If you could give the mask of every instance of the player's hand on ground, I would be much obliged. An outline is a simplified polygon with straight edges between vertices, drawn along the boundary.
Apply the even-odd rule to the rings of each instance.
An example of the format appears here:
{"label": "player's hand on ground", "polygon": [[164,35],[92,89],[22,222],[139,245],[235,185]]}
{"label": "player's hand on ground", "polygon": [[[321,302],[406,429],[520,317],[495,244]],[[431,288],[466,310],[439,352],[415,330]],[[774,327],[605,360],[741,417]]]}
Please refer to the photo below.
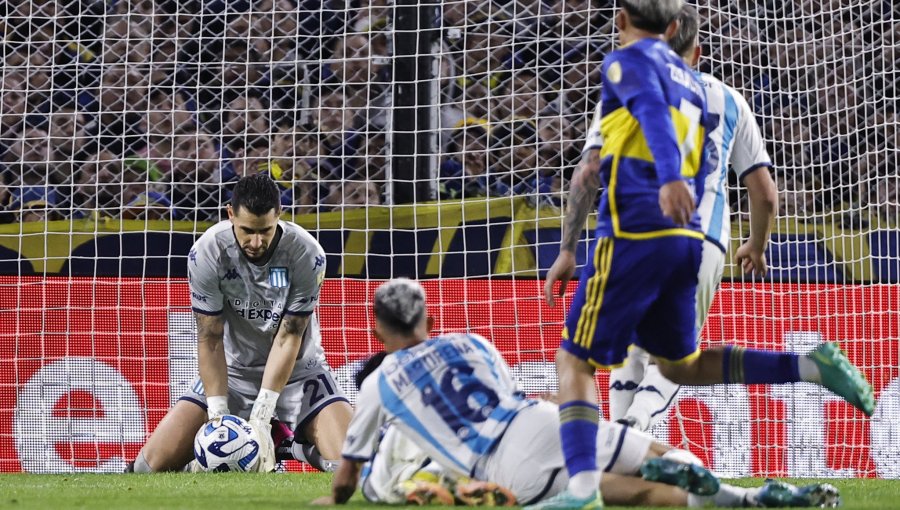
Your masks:
{"label": "player's hand on ground", "polygon": [[683,226],[689,223],[696,206],[689,184],[683,180],[676,180],[667,183],[660,188],[659,195],[659,204],[664,216],[671,218],[676,225]]}
{"label": "player's hand on ground", "polygon": [[764,249],[758,247],[748,241],[742,244],[735,252],[735,263],[739,265],[742,269],[743,273],[748,274],[752,272],[760,276],[765,276],[767,272],[767,262]]}
{"label": "player's hand on ground", "polygon": [[268,473],[275,470],[276,462],[274,443],[271,436],[271,423],[260,420],[251,419],[250,423],[258,435],[260,443],[260,459],[257,465],[258,472]]}
{"label": "player's hand on ground", "polygon": [[[546,277],[544,288],[544,294],[546,302],[550,307],[555,307],[556,303],[556,297],[562,297],[565,293],[567,285],[574,275],[576,264],[575,254],[566,250],[561,250],[556,260],[549,270]],[[558,293],[554,293],[554,285],[558,280],[560,283]]]}

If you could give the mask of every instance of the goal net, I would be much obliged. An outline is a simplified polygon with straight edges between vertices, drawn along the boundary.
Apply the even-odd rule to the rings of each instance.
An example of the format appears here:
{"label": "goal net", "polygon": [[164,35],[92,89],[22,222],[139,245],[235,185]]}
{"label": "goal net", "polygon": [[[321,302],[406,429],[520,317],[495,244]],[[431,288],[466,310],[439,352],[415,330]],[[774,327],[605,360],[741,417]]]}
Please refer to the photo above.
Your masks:
{"label": "goal net", "polygon": [[[242,175],[267,171],[281,186],[285,217],[313,232],[327,253],[327,276],[318,307],[327,357],[345,393],[355,399],[352,376],[360,361],[380,348],[371,334],[371,293],[382,280],[403,275],[424,281],[439,331],[474,331],[496,343],[525,392],[535,395],[557,389],[553,358],[574,284],[563,305],[551,309],[542,302],[542,279],[557,254],[567,190],[599,92],[601,59],[616,46],[615,5],[608,1],[368,0],[108,0],[2,2],[3,61],[0,104],[0,472],[120,471],[196,375],[196,338],[186,282],[187,253],[197,236],[222,216],[234,182]],[[837,341],[875,386],[878,408],[870,420],[814,385],[683,387],[655,436],[690,450],[724,476],[900,477],[900,359],[900,202],[897,171],[900,8],[887,1],[734,2],[701,0],[703,69],[738,89],[754,110],[773,161],[781,206],[767,255],[771,269],[766,279],[745,276],[730,262],[702,335],[702,345],[732,344],[805,353],[822,340]],[[731,175],[732,252],[748,234],[749,207],[742,185]],[[588,261],[589,228],[578,247],[579,267]],[[600,372],[597,385],[605,403],[609,374]]]}

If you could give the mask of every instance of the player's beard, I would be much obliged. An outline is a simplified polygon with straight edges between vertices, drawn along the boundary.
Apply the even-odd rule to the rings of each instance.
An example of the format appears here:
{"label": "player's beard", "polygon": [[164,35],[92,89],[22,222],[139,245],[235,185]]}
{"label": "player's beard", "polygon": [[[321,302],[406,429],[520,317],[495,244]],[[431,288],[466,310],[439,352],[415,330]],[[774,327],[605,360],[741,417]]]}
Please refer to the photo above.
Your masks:
{"label": "player's beard", "polygon": [[252,262],[260,261],[266,254],[268,250],[268,245],[262,245],[257,251],[253,251],[248,247],[243,247],[242,249],[246,258]]}

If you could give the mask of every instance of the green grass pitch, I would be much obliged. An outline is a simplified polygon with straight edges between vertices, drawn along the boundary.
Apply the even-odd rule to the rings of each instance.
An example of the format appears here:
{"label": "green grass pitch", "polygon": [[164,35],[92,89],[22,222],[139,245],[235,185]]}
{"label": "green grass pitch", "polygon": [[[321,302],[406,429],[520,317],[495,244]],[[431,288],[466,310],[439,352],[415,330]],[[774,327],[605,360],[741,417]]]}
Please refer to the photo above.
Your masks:
{"label": "green grass pitch", "polygon": [[[219,510],[227,508],[278,509],[305,509],[313,499],[329,492],[331,476],[327,474],[283,474],[261,475],[233,474],[195,474],[180,473],[149,475],[48,475],[14,474],[0,475],[0,509],[30,509],[53,510],[74,509],[99,510],[164,509]],[[830,480],[842,493],[845,509],[900,509],[900,481],[850,479]],[[352,508],[387,508],[368,504],[357,494],[348,506]],[[760,479],[743,479],[731,482],[741,485],[755,485],[761,483]],[[791,480],[795,483],[805,483],[805,480]]]}

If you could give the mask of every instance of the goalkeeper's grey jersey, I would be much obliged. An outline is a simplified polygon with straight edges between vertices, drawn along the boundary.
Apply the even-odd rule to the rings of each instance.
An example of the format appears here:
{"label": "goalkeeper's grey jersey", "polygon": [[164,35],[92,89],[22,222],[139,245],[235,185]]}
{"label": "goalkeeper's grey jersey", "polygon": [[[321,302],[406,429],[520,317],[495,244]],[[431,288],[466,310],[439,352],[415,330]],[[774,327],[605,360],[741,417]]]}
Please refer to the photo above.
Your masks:
{"label": "goalkeeper's grey jersey", "polygon": [[325,255],[319,243],[303,228],[290,222],[278,221],[282,235],[269,260],[263,265],[254,264],[247,259],[235,238],[230,219],[212,226],[200,237],[189,252],[188,271],[192,308],[197,313],[223,316],[225,321],[224,338],[226,360],[230,370],[257,371],[261,377],[276,332],[284,315],[312,315],[292,377],[324,363],[319,326],[314,313],[325,272]]}

